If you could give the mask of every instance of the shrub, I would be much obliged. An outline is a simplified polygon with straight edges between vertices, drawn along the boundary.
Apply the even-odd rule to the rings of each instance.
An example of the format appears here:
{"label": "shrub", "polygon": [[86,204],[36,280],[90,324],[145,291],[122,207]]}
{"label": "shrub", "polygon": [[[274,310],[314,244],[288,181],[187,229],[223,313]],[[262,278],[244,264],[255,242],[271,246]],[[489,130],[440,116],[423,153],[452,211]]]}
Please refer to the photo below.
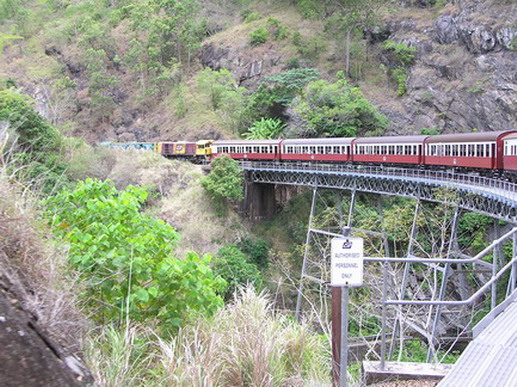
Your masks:
{"label": "shrub", "polygon": [[392,78],[394,79],[397,85],[397,94],[398,96],[402,96],[406,94],[407,90],[406,82],[407,80],[408,74],[406,69],[401,67],[397,67],[391,71]]}
{"label": "shrub", "polygon": [[293,100],[294,112],[299,115],[302,121],[302,127],[300,132],[292,135],[313,136],[336,136],[355,137],[358,133],[387,128],[388,121],[385,116],[377,112],[376,108],[366,99],[357,87],[351,87],[346,80],[342,78],[333,83],[323,80],[314,81],[307,86],[303,95]]}
{"label": "shrub", "polygon": [[246,238],[238,244],[239,249],[248,257],[248,260],[256,265],[261,269],[267,269],[269,262],[269,251],[271,247],[270,243],[264,239],[259,238],[259,239],[254,240],[250,238]]}
{"label": "shrub", "polygon": [[269,32],[265,27],[261,26],[262,27],[259,27],[249,35],[250,39],[250,44],[253,46],[257,46],[262,44],[266,42],[269,38]]}
{"label": "shrub", "polygon": [[216,200],[242,200],[244,196],[243,187],[244,181],[243,172],[238,166],[238,162],[223,154],[212,161],[210,174],[202,179],[201,184],[207,192],[210,197]]}
{"label": "shrub", "polygon": [[254,21],[259,20],[263,17],[260,13],[256,13],[250,12],[244,17],[244,21],[248,23]]}
{"label": "shrub", "polygon": [[0,90],[0,122],[6,122],[9,135],[8,139],[13,144],[5,149],[12,148],[13,168],[16,172],[17,177],[29,182],[41,184],[44,193],[49,193],[57,186],[64,185],[67,181],[64,172],[66,167],[61,158],[62,138],[58,131],[33,109],[32,105],[33,101],[27,96],[18,93],[10,89]]}
{"label": "shrub", "polygon": [[398,44],[391,40],[386,40],[383,46],[384,50],[388,55],[390,62],[394,63],[388,73],[395,82],[397,86],[397,94],[401,96],[407,93],[406,81],[408,76],[408,67],[414,63],[416,50],[414,47],[410,47],[402,43]]}
{"label": "shrub", "polygon": [[200,258],[194,253],[190,253],[182,260],[175,258],[173,253],[179,237],[174,229],[162,221],[144,215],[139,211],[147,196],[147,191],[129,185],[125,191],[117,191],[111,182],[88,179],[77,184],[73,190],[65,190],[45,201],[47,209],[46,214],[56,236],[69,245],[69,261],[86,285],[86,292],[83,296],[84,303],[98,312],[94,315],[103,322],[116,321],[125,316],[135,321],[158,321],[163,332],[174,330],[187,320],[199,313],[212,313],[222,305],[222,300],[216,293],[223,289],[225,282],[213,275],[208,265],[211,260],[207,257]]}
{"label": "shrub", "polygon": [[296,96],[302,91],[305,85],[314,80],[319,79],[321,75],[317,70],[309,68],[294,69],[266,78],[264,83],[259,86],[254,94],[249,99],[245,116],[251,121],[256,121],[262,117],[266,117],[279,118],[284,116],[284,111],[293,99]]}
{"label": "shrub", "polygon": [[407,66],[413,64],[415,57],[416,48],[408,46],[402,43],[398,43],[398,44],[391,40],[384,41],[383,47],[386,52],[390,53],[395,63],[400,66]]}
{"label": "shrub", "polygon": [[282,135],[285,125],[280,119],[266,118],[261,118],[261,120],[253,123],[253,124],[244,135],[245,138],[249,140],[264,139],[272,139],[277,138]]}
{"label": "shrub", "polygon": [[215,273],[226,281],[227,285],[225,294],[225,298],[228,299],[233,295],[240,286],[251,284],[259,290],[262,286],[263,281],[261,273],[256,264],[249,262],[248,258],[236,245],[228,245],[220,248],[214,260],[212,267]]}

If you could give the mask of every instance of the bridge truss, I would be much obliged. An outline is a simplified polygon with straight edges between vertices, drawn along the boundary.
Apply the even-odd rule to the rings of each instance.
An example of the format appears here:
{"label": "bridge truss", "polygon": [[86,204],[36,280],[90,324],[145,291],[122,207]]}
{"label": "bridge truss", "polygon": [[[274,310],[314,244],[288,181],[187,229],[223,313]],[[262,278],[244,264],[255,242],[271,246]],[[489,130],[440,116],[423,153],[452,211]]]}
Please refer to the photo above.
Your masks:
{"label": "bridge truss", "polygon": [[[507,182],[479,176],[451,173],[452,172],[350,165],[303,164],[256,162],[245,161],[240,164],[243,169],[249,173],[248,179],[255,183],[262,183],[303,186],[348,190],[397,196],[411,197],[433,202],[451,201],[460,208],[484,214],[499,219],[511,222],[515,222],[517,218],[517,185]],[[449,190],[453,195],[444,196],[444,190]]]}
{"label": "bridge truss", "polygon": [[[506,280],[503,299],[515,292],[517,281],[517,228],[512,228],[517,219],[517,185],[484,177],[435,171],[359,166],[300,164],[287,164],[241,161],[241,167],[246,171],[247,179],[253,183],[303,186],[312,187],[312,200],[296,308],[297,318],[301,316],[305,288],[310,288],[313,282],[328,292],[328,270],[330,238],[342,235],[344,227],[357,235],[368,235],[379,239],[381,256],[365,258],[365,262],[381,264],[381,272],[376,272],[381,281],[370,278],[382,292],[382,330],[380,334],[381,346],[378,356],[383,367],[386,359],[392,358],[408,324],[427,339],[428,345],[427,361],[438,360],[440,320],[444,313],[451,314],[451,308],[461,308],[452,313],[465,312],[486,293],[490,291],[488,319],[493,319],[501,296],[501,280]],[[354,210],[357,196],[361,192],[379,194],[378,211],[382,217],[381,195],[388,195],[415,198],[414,215],[405,257],[390,257],[390,248],[384,230],[360,230],[353,227]],[[417,257],[414,252],[418,230],[417,221],[424,202],[446,203],[452,210],[450,223],[448,227],[449,239],[444,257]],[[471,211],[494,217],[494,242],[473,258],[460,251],[457,240],[458,221],[463,211]],[[424,300],[407,299],[407,290],[412,270],[423,265],[433,269],[437,286],[431,299]],[[460,300],[447,300],[447,288],[451,281],[465,281],[465,275],[456,275],[469,270],[481,270],[492,275],[474,294],[460,294]],[[320,192],[327,189],[334,190],[339,198],[336,218],[333,225],[320,229],[316,225],[318,201],[324,200]],[[423,329],[410,321],[403,308],[426,308],[427,329]],[[512,257],[506,263],[502,251],[504,243],[512,245]],[[501,236],[499,220],[506,221],[511,229]],[[342,208],[342,191],[349,191],[348,208]],[[395,277],[389,275],[396,266],[399,271]],[[396,308],[390,315],[387,311],[388,307]],[[491,254],[490,261],[483,258]],[[392,337],[387,348],[388,336]]]}

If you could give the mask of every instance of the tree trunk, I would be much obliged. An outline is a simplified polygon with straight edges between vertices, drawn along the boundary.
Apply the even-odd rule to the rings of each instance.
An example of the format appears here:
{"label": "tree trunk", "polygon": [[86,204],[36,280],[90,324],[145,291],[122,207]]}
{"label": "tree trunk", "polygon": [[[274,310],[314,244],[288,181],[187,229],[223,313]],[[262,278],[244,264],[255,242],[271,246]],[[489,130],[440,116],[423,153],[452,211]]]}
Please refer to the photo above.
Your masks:
{"label": "tree trunk", "polygon": [[345,56],[346,56],[345,61],[345,73],[347,77],[350,77],[350,45],[351,33],[352,29],[350,27],[347,31],[346,37]]}

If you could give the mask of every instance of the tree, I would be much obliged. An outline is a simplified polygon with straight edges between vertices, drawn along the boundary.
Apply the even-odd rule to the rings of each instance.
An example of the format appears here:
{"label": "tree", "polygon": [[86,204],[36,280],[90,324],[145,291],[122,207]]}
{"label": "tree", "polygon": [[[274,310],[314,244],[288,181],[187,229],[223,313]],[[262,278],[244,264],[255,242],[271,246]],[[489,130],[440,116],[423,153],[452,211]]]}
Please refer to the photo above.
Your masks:
{"label": "tree", "polygon": [[61,156],[62,138],[58,131],[33,109],[31,98],[10,89],[0,90],[0,122],[6,122],[11,135],[9,139],[12,143],[9,149],[11,153],[5,156],[12,157],[11,165],[14,169],[18,178],[42,185],[43,192],[48,193],[58,184],[63,184],[67,180],[63,176],[66,167]]}
{"label": "tree", "polygon": [[379,10],[386,3],[382,0],[328,0],[335,6],[337,10],[327,25],[331,29],[338,33],[340,32],[345,34],[345,74],[350,77],[350,61],[351,41],[353,33],[360,28],[364,29],[375,24],[379,18]]}
{"label": "tree", "polygon": [[211,173],[200,182],[210,196],[215,199],[219,199],[241,200],[244,198],[243,185],[244,184],[243,171],[238,166],[238,162],[225,155],[223,155],[218,157],[211,163]]}
{"label": "tree", "polygon": [[293,101],[294,112],[300,116],[302,123],[301,129],[291,135],[300,135],[305,137],[324,136],[339,136],[352,137],[370,131],[382,130],[387,127],[388,121],[386,117],[378,112],[376,108],[365,98],[359,88],[350,86],[345,78],[341,78],[332,84],[325,80],[319,80],[309,84],[302,95]]}
{"label": "tree", "polygon": [[69,245],[68,255],[70,263],[80,274],[85,290],[81,297],[87,306],[96,310],[95,316],[104,322],[117,321],[122,317],[138,321],[158,321],[161,329],[166,332],[174,330],[198,313],[212,313],[222,305],[222,299],[216,294],[224,289],[224,281],[214,275],[209,267],[210,257],[199,257],[194,253],[189,253],[185,259],[179,259],[174,256],[174,249],[180,236],[172,227],[161,220],[143,215],[139,210],[147,197],[147,192],[140,188],[128,186],[125,191],[118,191],[111,182],[88,179],[79,183],[71,190],[65,190],[45,201],[46,215],[57,237]]}
{"label": "tree", "polygon": [[294,98],[301,93],[304,88],[309,82],[317,80],[321,77],[321,73],[314,69],[310,68],[303,68],[301,69],[294,69],[265,78],[265,82],[260,84],[256,92],[252,94],[247,105],[245,114],[248,120],[252,122],[257,121],[262,118],[281,118],[285,116],[284,112]]}
{"label": "tree", "polygon": [[228,245],[219,249],[219,250],[213,264],[213,269],[215,273],[223,278],[227,282],[228,286],[225,293],[225,298],[228,299],[235,293],[239,286],[244,286],[248,284],[252,284],[259,289],[262,285],[262,276],[256,264],[249,262],[248,258],[236,245]]}

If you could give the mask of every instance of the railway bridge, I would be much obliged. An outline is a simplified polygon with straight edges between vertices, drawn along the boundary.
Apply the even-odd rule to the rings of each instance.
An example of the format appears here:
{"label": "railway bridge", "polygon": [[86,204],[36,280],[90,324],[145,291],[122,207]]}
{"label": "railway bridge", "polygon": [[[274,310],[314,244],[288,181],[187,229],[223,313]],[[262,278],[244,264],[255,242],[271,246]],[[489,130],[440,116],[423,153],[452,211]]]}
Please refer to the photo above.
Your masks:
{"label": "railway bridge", "polygon": [[[474,339],[447,377],[442,381],[442,385],[476,385],[490,377],[494,364],[498,365],[501,385],[512,385],[512,373],[517,376],[517,324],[502,325],[501,321],[517,314],[517,185],[496,179],[479,176],[440,171],[373,166],[243,161],[239,163],[246,175],[246,190],[245,209],[251,219],[262,220],[271,216],[275,210],[276,190],[283,186],[303,186],[312,188],[312,202],[300,281],[298,285],[297,316],[302,316],[305,293],[316,284],[328,292],[328,272],[323,269],[329,258],[328,243],[317,242],[317,238],[341,236],[343,226],[355,233],[378,236],[383,242],[383,256],[365,258],[366,265],[376,265],[380,277],[382,320],[382,329],[371,348],[380,360],[373,367],[380,372],[389,371],[390,363],[407,327],[423,336],[428,344],[427,362],[439,362],[438,350],[443,339],[440,335],[441,318],[447,313],[464,313],[483,302],[489,310],[483,319],[457,336],[467,336]],[[413,223],[409,236],[409,242],[406,257],[391,257],[385,230],[359,230],[353,228],[353,214],[357,193],[365,193],[415,198]],[[447,203],[452,209],[446,254],[439,257],[419,257],[414,254],[418,229],[417,220],[423,202]],[[495,219],[493,241],[478,254],[472,257],[461,251],[457,242],[458,219],[465,210],[480,213]],[[350,194],[346,215],[342,208],[338,208],[339,218],[334,226],[316,230],[314,222],[320,190],[334,190],[340,196],[346,191]],[[432,268],[437,286],[430,299],[416,299],[407,297],[412,269],[424,266]],[[472,294],[459,290],[452,299],[447,291],[453,281],[465,282],[465,275],[455,275],[469,270],[489,273],[484,282]],[[423,328],[411,321],[408,308],[426,309],[427,325]],[[489,346],[490,334],[500,337],[503,330],[511,345]],[[340,289],[332,289],[333,298],[340,298]],[[510,259],[504,255],[503,248],[512,250]],[[338,358],[340,350],[338,344],[332,348]],[[395,277],[393,267],[403,267]],[[331,316],[340,321],[340,313]],[[319,243],[319,250],[312,247]],[[503,361],[502,355],[510,357]]]}

